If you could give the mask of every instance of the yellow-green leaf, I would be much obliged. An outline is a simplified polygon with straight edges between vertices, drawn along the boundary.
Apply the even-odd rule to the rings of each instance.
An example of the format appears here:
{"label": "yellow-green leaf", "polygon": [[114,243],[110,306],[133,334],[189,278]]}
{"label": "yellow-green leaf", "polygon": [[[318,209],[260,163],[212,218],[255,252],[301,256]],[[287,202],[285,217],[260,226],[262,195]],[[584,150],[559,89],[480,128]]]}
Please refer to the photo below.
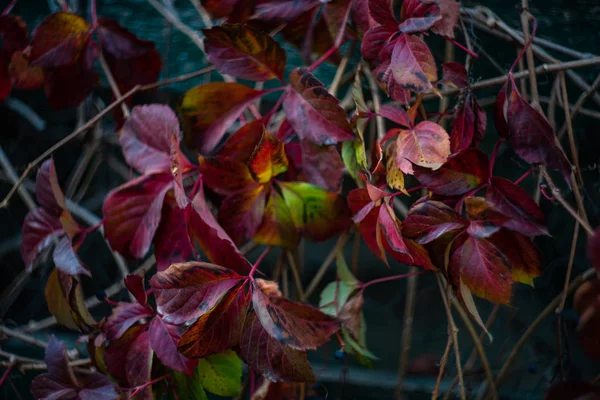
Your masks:
{"label": "yellow-green leaf", "polygon": [[234,351],[229,350],[222,353],[216,354],[200,359],[197,368],[197,376],[199,381],[206,390],[214,394],[231,397],[236,396],[241,392],[242,363]]}

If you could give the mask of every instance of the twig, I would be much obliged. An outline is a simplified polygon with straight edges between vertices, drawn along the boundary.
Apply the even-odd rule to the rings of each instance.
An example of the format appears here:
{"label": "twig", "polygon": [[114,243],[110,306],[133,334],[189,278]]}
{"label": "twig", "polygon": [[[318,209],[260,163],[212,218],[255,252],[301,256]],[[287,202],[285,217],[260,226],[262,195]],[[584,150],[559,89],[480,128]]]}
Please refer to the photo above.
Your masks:
{"label": "twig", "polygon": [[[11,183],[14,185],[18,182],[18,177],[16,172],[9,159],[1,146],[0,147],[0,164],[4,170],[6,175]],[[35,202],[31,196],[25,188],[18,186],[18,192],[20,196],[29,210],[33,210],[37,207]]]}
{"label": "twig", "polygon": [[[485,324],[485,327],[488,332],[490,331],[493,323],[500,308],[500,304],[496,304],[493,309],[488,318]],[[471,353],[467,361],[464,365],[463,370],[468,371],[472,369],[476,360],[477,353],[477,349],[474,348]],[[478,338],[479,342],[482,342],[487,335],[485,331],[482,331]]]}
{"label": "twig", "polygon": [[[559,190],[554,184],[550,176],[546,171],[545,167],[541,166],[540,169],[542,175],[547,182],[551,190],[554,197],[572,217],[579,222],[590,236],[593,235],[593,230],[590,225],[588,221],[572,208],[569,204],[563,197]],[[578,190],[575,187],[574,190]]]}
{"label": "twig", "polygon": [[[112,91],[115,98],[121,98],[121,93],[117,84],[102,52],[100,52],[98,58],[102,69],[108,81]],[[122,111],[125,119],[129,118],[130,114],[130,110],[123,101],[120,105]]]}
{"label": "twig", "polygon": [[442,282],[441,274],[437,273],[436,276],[439,289],[446,311],[448,322],[448,334],[452,339],[455,355],[457,372],[459,380],[459,387],[461,400],[466,400],[465,388],[460,356],[460,351],[458,343],[458,329],[453,318],[451,309],[447,293]]}
{"label": "twig", "polygon": [[[582,204],[580,197],[579,190],[577,189],[583,187],[583,179],[580,166],[577,147],[575,142],[568,96],[564,71],[559,72],[559,77],[561,88],[561,94],[563,101],[563,106],[565,117],[565,123],[567,127],[571,157],[575,166],[577,179],[576,185],[574,185],[574,190],[576,198],[579,197],[578,204]],[[580,212],[584,212],[581,209]]]}
{"label": "twig", "polygon": [[[537,78],[535,72],[535,63],[532,46],[527,46],[526,55],[529,77],[531,100],[533,101],[533,106],[537,108],[541,113],[542,111],[539,99],[539,95],[537,85]],[[528,0],[522,0],[522,7],[520,15],[523,32],[523,39],[526,44],[530,39],[529,24],[530,15],[529,10]]]}
{"label": "twig", "polygon": [[39,116],[31,107],[20,100],[15,98],[8,97],[4,100],[4,104],[9,108],[27,120],[36,130],[40,132],[45,130],[46,126],[46,121]]}
{"label": "twig", "polygon": [[354,49],[354,41],[348,48],[337,69],[329,89],[330,94],[335,97],[338,89],[340,85],[343,75]]}
{"label": "twig", "polygon": [[204,24],[205,28],[212,28],[213,25],[212,20],[206,9],[204,8],[200,2],[200,0],[190,0],[190,1],[197,11]]}
{"label": "twig", "polygon": [[[365,62],[362,67],[370,88],[371,93],[373,102],[373,110],[375,113],[379,113],[381,102],[379,94],[379,88],[375,79],[371,71]],[[380,116],[375,117],[376,121],[377,131],[377,138],[378,140],[382,139],[385,135],[385,127],[383,118]]]}
{"label": "twig", "polygon": [[290,251],[286,251],[288,261],[288,265],[290,266],[293,276],[296,288],[297,294],[298,299],[305,299],[305,297],[300,276],[294,255]]}
{"label": "twig", "polygon": [[[562,297],[562,292],[555,297],[528,327],[527,329],[519,339],[509,354],[497,375],[495,381],[496,387],[499,387],[503,380],[510,366],[516,357],[522,347],[541,323],[550,315],[554,312]],[[574,279],[568,287],[567,293],[571,293],[584,282],[595,274],[595,268],[590,268]],[[487,391],[487,384],[485,381],[479,391],[478,399],[483,399]]]}
{"label": "twig", "polygon": [[310,283],[304,293],[304,297],[301,298],[301,301],[306,301],[314,291],[320,283],[326,271],[329,266],[334,260],[338,252],[342,249],[348,238],[348,234],[344,233],[339,237],[337,242],[323,262]]}
{"label": "twig", "polygon": [[198,33],[181,21],[178,16],[168,9],[162,4],[156,0],[147,0],[159,13],[177,29],[185,35],[204,53],[204,46],[203,41]]}
{"label": "twig", "polygon": [[415,273],[419,270],[415,267],[410,267],[409,273],[414,273],[407,278],[407,287],[406,291],[404,312],[400,354],[399,358],[399,362],[396,391],[396,399],[402,399],[402,391],[404,380],[410,357],[410,351],[412,340],[413,321],[416,301],[416,297],[418,282],[418,275]]}
{"label": "twig", "polygon": [[[464,36],[467,49],[472,53],[473,49],[470,37],[464,23],[464,21],[462,17],[460,17],[460,23],[462,31]],[[472,58],[471,54],[468,51],[466,56],[465,63],[465,68],[468,72],[469,71]],[[451,60],[446,60],[449,61]]]}
{"label": "twig", "polygon": [[[575,117],[582,109],[582,107],[585,102],[591,95],[597,91],[600,86],[600,73],[594,81],[588,90],[584,91],[570,110],[571,114],[571,119]],[[567,122],[565,122],[557,134],[560,141],[564,135],[567,131]]]}
{"label": "twig", "polygon": [[215,66],[209,66],[199,70],[178,76],[153,83],[145,85],[140,87],[139,91],[144,91],[149,90],[168,85],[175,83],[178,83],[189,80],[196,77],[204,75],[215,70]]}
{"label": "twig", "polygon": [[440,363],[440,367],[437,378],[435,387],[433,391],[431,399],[436,400],[439,394],[439,389],[442,377],[443,377],[447,361],[448,356],[453,343],[451,338],[452,337],[448,336],[447,344]]}
{"label": "twig", "polygon": [[6,336],[16,339],[24,343],[32,345],[38,347],[43,348],[47,348],[47,343],[43,341],[25,333],[15,330],[9,328],[3,325],[0,325],[0,332]]}

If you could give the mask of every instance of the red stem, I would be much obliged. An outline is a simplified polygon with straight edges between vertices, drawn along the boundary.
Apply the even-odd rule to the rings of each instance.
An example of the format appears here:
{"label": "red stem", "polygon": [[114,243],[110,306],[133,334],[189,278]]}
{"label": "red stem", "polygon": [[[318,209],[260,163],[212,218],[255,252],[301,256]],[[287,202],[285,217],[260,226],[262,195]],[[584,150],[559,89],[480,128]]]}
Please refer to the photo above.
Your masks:
{"label": "red stem", "polygon": [[95,225],[92,226],[85,229],[84,231],[86,235],[96,230],[103,225],[103,221],[101,221]]}
{"label": "red stem", "polygon": [[285,93],[284,92],[278,99],[275,105],[264,118],[265,120],[265,124],[269,121],[270,117],[275,113],[282,103],[284,96],[285,98]]}
{"label": "red stem", "polygon": [[307,71],[310,72],[314,71],[317,67],[329,58],[334,52],[338,50],[339,46],[340,45],[336,46],[333,46],[311,65],[307,68]]}
{"label": "red stem", "polygon": [[526,178],[530,175],[532,174],[533,170],[531,169],[528,171],[515,181],[514,180],[514,184],[518,185]]}
{"label": "red stem", "polygon": [[388,277],[376,279],[359,285],[361,292],[362,292],[368,287],[372,285],[385,282],[402,279],[415,275],[420,275],[431,271],[423,270],[425,271],[421,271],[410,273],[400,275],[396,275]]}
{"label": "red stem", "polygon": [[555,198],[554,197],[547,194],[545,190],[546,190],[547,186],[546,184],[541,184],[543,185],[540,185],[542,195],[547,199],[551,201],[555,200]]}
{"label": "red stem", "polygon": [[523,57],[527,50],[531,45],[535,37],[537,28],[537,22],[535,18],[533,18],[533,27],[530,38],[529,39],[525,44],[525,45],[514,62],[509,71],[509,74],[511,74],[518,63]]}
{"label": "red stem", "polygon": [[12,1],[8,6],[3,12],[2,14],[3,16],[8,14],[16,4],[17,2],[17,0],[12,0]]}
{"label": "red stem", "polygon": [[0,379],[0,388],[8,378],[14,366],[14,363],[11,363],[7,368]]}
{"label": "red stem", "polygon": [[130,397],[131,398],[133,399],[139,392],[147,387],[152,385],[170,376],[170,374],[165,374],[153,380],[152,380],[134,388],[121,388],[118,390],[125,391],[133,390],[133,391]]}
{"label": "red stem", "polygon": [[470,55],[475,59],[478,59],[478,55],[455,40],[446,38],[446,40],[448,40],[455,45]]}
{"label": "red stem", "polygon": [[345,348],[345,343],[342,338],[338,331],[337,333],[336,331],[336,336],[340,344],[340,348],[343,352]]}
{"label": "red stem", "polygon": [[498,152],[501,145],[504,141],[504,138],[500,138],[497,142],[493,150],[493,151],[490,162],[490,178],[493,174],[493,170]]}
{"label": "red stem", "polygon": [[257,269],[259,265],[267,254],[270,252],[271,248],[272,247],[267,247],[259,257],[254,264],[248,276],[252,281],[254,279],[253,276]]}

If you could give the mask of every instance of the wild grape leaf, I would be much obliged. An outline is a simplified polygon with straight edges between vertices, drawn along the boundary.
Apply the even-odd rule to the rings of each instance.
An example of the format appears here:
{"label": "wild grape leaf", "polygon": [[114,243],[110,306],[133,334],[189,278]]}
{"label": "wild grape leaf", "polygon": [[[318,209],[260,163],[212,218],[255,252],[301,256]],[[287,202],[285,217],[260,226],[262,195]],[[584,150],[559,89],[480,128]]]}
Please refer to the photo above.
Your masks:
{"label": "wild grape leaf", "polygon": [[[72,287],[72,282],[69,276],[61,272],[57,269],[54,269],[50,274],[46,283],[45,292],[45,297],[49,312],[57,319],[58,323],[72,330],[78,330],[79,328],[74,318],[68,298]],[[77,286],[76,290],[81,292],[81,287]]]}
{"label": "wild grape leaf", "polygon": [[145,305],[148,303],[148,299],[146,289],[145,291],[144,275],[143,271],[138,274],[129,274],[124,278],[124,282],[125,286],[129,292],[133,295],[139,304]]}
{"label": "wild grape leaf", "polygon": [[232,239],[235,244],[239,245],[254,237],[264,218],[266,208],[267,194],[264,185],[257,185],[241,192],[228,197],[222,202],[218,212],[218,219],[219,223]]}
{"label": "wild grape leaf", "polygon": [[395,27],[382,26],[377,26],[370,29],[366,32],[361,43],[361,53],[364,59],[372,65],[375,61],[382,62],[385,57],[378,57],[392,36],[397,33],[397,28]]}
{"label": "wild grape leaf", "polygon": [[187,91],[179,102],[178,110],[181,117],[184,130],[184,141],[187,146],[204,154],[211,153],[220,142],[227,130],[233,123],[254,100],[269,91],[255,90],[247,86],[237,83],[215,82],[197,86]]}
{"label": "wild grape leaf", "polygon": [[186,373],[188,376],[192,375],[198,361],[187,358],[180,353],[177,348],[177,344],[180,338],[179,327],[166,323],[160,317],[156,317],[150,322],[149,329],[149,341],[152,348],[157,356],[164,365],[175,370]]}
{"label": "wild grape leaf", "polygon": [[395,36],[383,42],[383,46],[380,51],[377,57],[377,62],[374,66],[373,72],[374,76],[378,79],[382,86],[386,91],[389,97],[402,104],[408,105],[410,102],[411,94],[410,90],[397,81],[394,75],[394,71],[392,61],[392,57],[394,50],[396,47],[397,37]]}
{"label": "wild grape leaf", "polygon": [[179,324],[195,320],[213,308],[221,299],[223,294],[235,286],[243,277],[234,271],[217,265],[200,262],[190,262],[174,264],[166,270],[158,273],[151,279],[150,284],[154,291],[158,311],[166,322],[173,324]]}
{"label": "wild grape leaf", "polygon": [[427,187],[433,193],[446,196],[453,196],[462,195],[471,191],[479,187],[487,182],[490,176],[489,162],[487,156],[482,151],[473,148],[469,148],[461,151],[448,157],[447,161],[435,169],[425,168],[415,164],[413,168],[415,176],[423,186]]}
{"label": "wild grape leaf", "polygon": [[506,257],[511,267],[512,277],[513,281],[526,284],[533,286],[533,282],[534,278],[541,276],[541,255],[530,238],[520,233],[502,229],[490,237],[490,240]]}
{"label": "wild grape leaf", "polygon": [[197,371],[197,378],[208,391],[219,396],[224,396],[231,397],[238,396],[242,390],[242,362],[234,351],[230,350],[211,355],[205,358],[200,359]]}
{"label": "wild grape leaf", "polygon": [[254,311],[250,311],[246,317],[245,323],[240,342],[240,353],[241,357],[248,365],[253,370],[261,374],[271,381],[298,382],[314,381],[314,376],[306,355],[307,352],[294,349],[281,343],[271,336],[265,329]]}
{"label": "wild grape leaf", "polygon": [[161,221],[161,213],[166,194],[172,187],[172,178],[170,173],[143,175],[111,191],[106,198],[103,207],[105,235],[113,249],[128,257],[142,258],[148,251]]}
{"label": "wild grape leaf", "polygon": [[259,2],[256,5],[254,14],[251,18],[267,21],[285,22],[293,20],[309,9],[311,2],[310,0],[264,0]]}
{"label": "wild grape leaf", "polygon": [[291,211],[286,202],[285,198],[277,190],[271,189],[269,193],[265,207],[261,219],[261,223],[256,232],[252,238],[254,242],[271,246],[277,246],[289,249],[293,249],[297,247],[300,240],[300,236]]}
{"label": "wild grape leaf", "polygon": [[339,101],[326,90],[321,82],[314,77],[306,68],[296,68],[291,73],[289,79],[291,85],[284,94],[283,107],[286,117],[293,128],[302,139],[308,139],[321,145],[341,141],[354,139],[352,132],[344,111],[339,105]]}
{"label": "wild grape leaf", "polygon": [[[297,170],[297,175],[292,180],[301,180],[331,191],[337,191],[340,187],[343,175],[343,169],[344,165],[341,157],[335,146],[319,146],[308,140],[303,140],[298,144],[289,142],[286,146],[286,153],[291,164],[294,164]],[[290,149],[295,147],[297,148],[297,159],[291,159],[290,154]]]}
{"label": "wild grape leaf", "polygon": [[55,68],[66,66],[75,62],[84,52],[89,43],[92,32],[91,27],[85,20],[76,14],[65,12],[57,12],[46,17],[33,31],[30,52],[31,61],[46,68],[51,67]]}
{"label": "wild grape leaf", "polygon": [[470,93],[466,95],[460,106],[456,109],[452,126],[450,141],[452,153],[455,153],[463,149],[471,147],[478,147],[484,137],[487,123],[487,116],[485,112],[479,105],[474,95]]}
{"label": "wild grape leaf", "polygon": [[425,167],[431,168],[437,164],[444,163],[450,154],[450,144],[447,132],[439,125],[433,122],[427,121],[422,121],[412,129],[399,131],[399,135],[396,141],[397,146],[396,153],[396,163],[402,172],[409,174],[413,174],[413,167],[412,163]]}
{"label": "wild grape leaf", "polygon": [[254,81],[264,81],[276,78],[283,81],[283,71],[286,63],[287,55],[278,43],[269,35],[246,25],[235,25],[226,24],[208,29],[202,30],[205,36],[204,43],[208,61],[216,66],[221,73],[230,75],[237,78]]}
{"label": "wild grape leaf", "polygon": [[408,210],[408,214],[403,222],[402,233],[407,237],[414,239],[417,243],[424,244],[429,243],[450,232],[456,231],[466,226],[466,222],[454,210],[443,203],[437,201],[429,200],[427,201],[419,202],[414,205]]}
{"label": "wild grape leaf", "polygon": [[31,391],[35,398],[44,399],[54,399],[69,398],[103,400],[117,400],[119,397],[112,382],[104,375],[97,372],[93,372],[89,374],[76,372],[69,366],[69,359],[63,342],[58,341],[54,335],[52,335],[45,350],[45,355],[44,360],[48,367],[48,372],[37,376],[32,382],[31,387]]}
{"label": "wild grape leaf", "polygon": [[273,178],[287,170],[288,166],[288,160],[286,156],[283,142],[282,142],[265,131],[250,157],[248,161],[248,166],[255,181],[261,183],[267,183]]}
{"label": "wild grape leaf", "polygon": [[[265,127],[267,124],[269,119],[266,117],[248,122],[230,136],[219,150],[218,155],[220,156],[230,158],[245,163],[249,160],[256,146],[260,141],[265,131]],[[283,140],[282,138],[278,137],[278,139]]]}
{"label": "wild grape leaf", "polygon": [[171,161],[170,157],[172,137],[180,138],[179,123],[177,117],[168,106],[154,104],[143,106],[137,106],[132,109],[131,115],[123,125],[119,139],[127,163],[141,173],[146,174],[169,171],[171,167]]}
{"label": "wild grape leaf", "polygon": [[265,295],[255,283],[254,283],[252,297],[253,308],[265,331],[282,344],[298,350],[313,349],[329,341],[331,335],[339,329],[337,322],[331,317],[310,306],[301,303],[293,302],[282,297]]}
{"label": "wild grape leaf", "polygon": [[232,240],[223,228],[219,225],[207,204],[205,200],[203,186],[202,182],[200,182],[195,196],[189,207],[186,209],[187,233],[194,244],[199,246],[210,262],[233,270],[241,274],[246,274],[250,271],[251,266],[247,259],[242,255]]}
{"label": "wild grape leaf", "polygon": [[431,30],[438,35],[453,39],[454,37],[454,30],[458,23],[460,16],[460,3],[454,0],[437,0],[442,18],[434,24]]}
{"label": "wild grape leaf", "polygon": [[[130,388],[144,385],[151,380],[151,376],[153,360],[153,353],[148,331],[145,327],[133,341],[128,343],[126,354],[121,354],[117,359],[111,361],[124,364],[126,379]],[[152,387],[148,386],[138,392],[136,398],[147,400],[153,400]],[[106,362],[108,367],[109,361],[108,357],[111,343],[108,346],[105,354],[107,358]],[[121,339],[127,336],[125,334]]]}
{"label": "wild grape leaf", "polygon": [[511,296],[512,278],[509,263],[504,254],[489,240],[475,238],[464,232],[456,237],[451,246],[449,254],[448,274],[459,276],[466,286],[477,296],[501,304],[509,304]]}
{"label": "wild grape leaf", "polygon": [[391,121],[404,127],[404,128],[408,128],[412,126],[412,123],[408,114],[403,108],[399,108],[386,104],[385,104],[380,107],[379,115]]}
{"label": "wild grape leaf", "polygon": [[304,236],[313,241],[322,241],[330,238],[338,233],[345,231],[350,226],[350,212],[343,197],[336,193],[327,191],[305,182],[282,182],[277,185],[281,190],[285,203],[289,209],[295,225],[301,231]]}
{"label": "wild grape leaf", "polygon": [[183,355],[193,358],[201,358],[233,348],[239,344],[240,339],[249,303],[249,296],[245,293],[244,286],[239,284],[225,294],[219,303],[212,309],[196,320],[193,324],[188,327],[182,335],[177,345],[178,349]]}
{"label": "wild grape leaf", "polygon": [[391,208],[385,201],[379,208],[378,222],[384,235],[392,249],[396,252],[404,253],[410,255],[401,233],[401,224],[395,215],[394,211]]}
{"label": "wild grape leaf", "polygon": [[187,210],[183,210],[177,205],[172,192],[170,190],[165,197],[161,212],[160,221],[155,233],[153,239],[157,270],[162,271],[166,269],[173,263],[183,262],[199,258],[191,238],[188,234],[189,228]]}
{"label": "wild grape leaf", "polygon": [[404,179],[404,175],[402,171],[398,167],[396,162],[397,158],[397,146],[396,142],[392,142],[386,149],[386,165],[385,169],[386,175],[386,181],[388,185],[391,189],[398,190],[406,194]]}
{"label": "wild grape leaf", "polygon": [[443,83],[451,85],[457,88],[463,88],[468,86],[468,73],[465,68],[464,64],[457,62],[447,62],[442,64],[443,78]]}
{"label": "wild grape leaf", "polygon": [[489,237],[500,230],[510,219],[495,208],[492,204],[481,197],[467,197],[464,201],[466,216],[470,222],[467,231],[471,236],[479,238],[485,238]]}
{"label": "wild grape leaf", "polygon": [[368,0],[368,6],[369,12],[372,18],[378,23],[384,26],[388,26],[397,29],[398,22],[394,16],[393,4],[393,0]]}
{"label": "wild grape leaf", "polygon": [[158,79],[162,66],[162,61],[159,53],[154,43],[137,37],[114,20],[106,18],[99,18],[96,32],[104,56],[121,92],[125,93],[136,85],[142,85],[152,83]]}
{"label": "wild grape leaf", "polygon": [[347,24],[351,11],[354,0],[332,0],[325,4],[322,12],[322,16],[326,21],[331,37],[334,38],[334,46],[340,46],[343,42],[345,37]]}
{"label": "wild grape leaf", "polygon": [[519,157],[531,164],[542,164],[549,168],[560,171],[567,182],[570,184],[571,166],[565,155],[558,145],[554,131],[549,123],[541,113],[526,102],[517,90],[513,79],[511,83],[512,88],[507,102],[506,119],[508,126],[509,136],[508,140]]}
{"label": "wild grape leaf", "polygon": [[486,199],[494,204],[494,206],[504,214],[512,219],[504,224],[505,228],[530,236],[545,235],[549,235],[545,216],[527,191],[510,181],[500,177],[491,177],[489,186],[486,190]]}
{"label": "wild grape leaf", "polygon": [[199,157],[199,168],[202,173],[202,180],[209,188],[222,195],[230,195],[238,193],[244,190],[248,190],[258,185],[254,179],[246,163],[229,157],[218,155],[214,157]]}
{"label": "wild grape leaf", "polygon": [[401,34],[396,41],[391,55],[390,68],[394,80],[402,89],[412,91],[416,93],[427,93],[433,90],[432,82],[437,81],[437,70],[433,56],[427,45],[419,37],[406,34]]}
{"label": "wild grape leaf", "polygon": [[402,2],[401,19],[402,21],[398,28],[402,33],[417,33],[427,31],[435,24],[442,19],[440,8],[436,2],[432,2],[420,0],[408,0]]}
{"label": "wild grape leaf", "polygon": [[104,325],[103,329],[108,340],[113,340],[118,339],[133,325],[137,322],[145,318],[153,317],[155,313],[152,309],[139,303],[134,303],[120,302],[112,311],[112,313]]}

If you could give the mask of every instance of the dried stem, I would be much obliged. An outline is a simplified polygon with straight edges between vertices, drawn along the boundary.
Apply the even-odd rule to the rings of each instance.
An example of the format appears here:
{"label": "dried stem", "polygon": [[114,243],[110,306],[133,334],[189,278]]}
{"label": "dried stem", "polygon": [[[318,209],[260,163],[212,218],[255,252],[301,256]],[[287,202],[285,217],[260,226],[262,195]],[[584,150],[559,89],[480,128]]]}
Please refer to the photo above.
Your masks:
{"label": "dried stem", "polygon": [[[366,63],[363,63],[362,68],[370,88],[373,104],[373,111],[378,114],[380,109],[381,104],[381,100],[379,94],[379,88],[375,79],[371,71]],[[377,129],[377,138],[378,140],[382,139],[385,135],[385,127],[383,118],[380,116],[375,117]]]}
{"label": "dried stem", "polygon": [[198,33],[187,25],[181,21],[181,19],[157,0],[147,0],[160,14],[178,30],[188,37],[204,54],[204,44],[202,39]]}
{"label": "dried stem", "polygon": [[[4,151],[0,145],[0,164],[4,170],[6,175],[11,183],[14,185],[18,182],[18,176],[12,164]],[[36,204],[35,202],[27,190],[23,187],[19,186],[17,190],[20,196],[30,211],[36,208]]]}
{"label": "dried stem", "polygon": [[339,250],[343,248],[348,238],[348,234],[345,233],[340,236],[336,244],[332,249],[323,262],[305,291],[303,297],[301,297],[301,301],[306,301],[311,295],[320,283],[326,271],[329,266],[334,260]]}
{"label": "dried stem", "polygon": [[287,255],[288,263],[291,269],[293,276],[297,293],[297,297],[300,299],[304,299],[305,297],[299,272],[294,255],[290,251],[286,251]]}
{"label": "dried stem", "polygon": [[[113,76],[111,71],[102,52],[100,52],[98,58],[102,69],[108,81],[112,91],[115,98],[120,98],[122,96],[116,81]],[[125,118],[128,118],[130,114],[130,110],[123,101],[120,105],[122,111]]]}
{"label": "dried stem", "polygon": [[[559,77],[561,89],[561,94],[563,101],[563,106],[565,117],[565,123],[567,127],[571,157],[572,161],[575,165],[577,180],[577,185],[574,185],[574,191],[577,198],[578,196],[579,190],[577,189],[583,186],[583,179],[580,167],[577,147],[575,142],[570,109],[569,104],[565,75],[563,71],[559,72]],[[581,202],[579,199],[578,204]]]}
{"label": "dried stem", "polygon": [[466,400],[465,388],[460,356],[460,351],[458,343],[458,329],[453,318],[449,300],[443,284],[441,275],[438,273],[436,276],[439,289],[445,308],[448,321],[448,335],[452,339],[455,355],[457,372],[459,380],[459,387],[461,400]]}
{"label": "dried stem", "polygon": [[[532,46],[527,46],[526,52],[526,56],[528,68],[531,99],[534,107],[541,111],[539,99],[539,94],[537,86],[537,80],[535,70],[535,63],[533,50]],[[523,32],[523,39],[526,44],[530,39],[529,24],[529,20],[531,16],[529,10],[528,0],[522,0],[522,7],[520,16]]]}
{"label": "dried stem", "polygon": [[212,20],[209,14],[205,8],[201,4],[200,0],[190,0],[190,1],[197,11],[204,24],[205,28],[212,28],[213,25]]}
{"label": "dried stem", "polygon": [[16,339],[24,343],[32,345],[38,347],[43,348],[47,348],[47,342],[43,341],[32,336],[17,330],[11,329],[3,325],[0,325],[0,332],[4,335],[8,337]]}
{"label": "dried stem", "polygon": [[448,356],[453,343],[451,338],[452,337],[448,336],[447,344],[440,363],[440,367],[434,390],[433,390],[431,399],[436,400],[439,394],[439,389],[441,382],[441,380],[444,374]]}
{"label": "dried stem", "polygon": [[[582,106],[589,97],[597,91],[600,86],[600,75],[598,75],[588,90],[584,91],[570,110],[571,115],[571,119],[575,117],[582,110]],[[568,126],[566,121],[557,134],[560,141],[564,135],[567,131]]]}
{"label": "dried stem", "polygon": [[413,274],[408,277],[405,301],[401,346],[397,379],[396,394],[396,399],[402,399],[402,391],[404,384],[404,378],[410,357],[410,351],[412,340],[413,321],[416,301],[416,297],[418,282],[418,269],[415,267],[411,267],[408,272]]}
{"label": "dried stem", "polygon": [[344,73],[350,58],[352,55],[354,48],[354,41],[353,44],[348,48],[337,69],[329,89],[330,94],[335,97],[340,84]]}

